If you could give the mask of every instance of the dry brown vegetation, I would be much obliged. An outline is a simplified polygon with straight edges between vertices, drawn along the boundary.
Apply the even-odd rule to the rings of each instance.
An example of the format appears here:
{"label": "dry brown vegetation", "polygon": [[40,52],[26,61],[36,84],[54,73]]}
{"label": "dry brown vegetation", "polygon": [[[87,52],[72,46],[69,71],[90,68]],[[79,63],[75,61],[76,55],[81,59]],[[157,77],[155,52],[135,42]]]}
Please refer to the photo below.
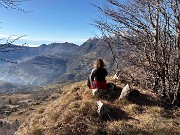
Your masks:
{"label": "dry brown vegetation", "polygon": [[[17,132],[17,135],[75,135],[79,134],[100,135],[115,135],[148,134],[161,135],[180,134],[180,108],[168,108],[164,106],[162,102],[158,99],[156,97],[151,91],[140,89],[134,87],[132,88],[137,89],[141,93],[139,97],[136,98],[126,99],[119,101],[117,99],[109,100],[104,99],[102,100],[108,107],[110,111],[107,117],[100,117],[97,113],[97,107],[96,103],[99,99],[93,97],[91,91],[86,88],[86,82],[83,81],[69,85],[63,87],[63,92],[61,97],[51,102],[47,105],[42,107],[37,111],[30,116],[20,127]],[[120,90],[124,85],[116,82],[118,89],[116,90]]]}

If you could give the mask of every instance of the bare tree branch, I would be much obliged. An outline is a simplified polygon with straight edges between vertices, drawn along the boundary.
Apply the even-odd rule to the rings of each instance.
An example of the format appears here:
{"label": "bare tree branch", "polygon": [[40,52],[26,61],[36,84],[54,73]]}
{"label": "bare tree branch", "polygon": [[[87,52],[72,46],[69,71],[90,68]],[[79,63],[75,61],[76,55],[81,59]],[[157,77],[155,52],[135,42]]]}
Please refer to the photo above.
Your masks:
{"label": "bare tree branch", "polygon": [[[100,6],[96,5],[96,8],[103,14],[100,18],[94,21],[94,26],[101,30],[105,38],[111,41],[107,43],[111,51],[113,56],[117,61],[116,63],[120,64],[122,63],[117,55],[113,55],[114,54],[118,54],[115,49],[118,45],[120,48],[123,44],[127,46],[129,53],[122,57],[128,64],[128,66],[118,70],[131,69],[127,67],[133,67],[137,68],[137,72],[140,72],[144,74],[141,82],[146,82],[146,84],[152,84],[147,87],[154,89],[154,91],[161,95],[161,94],[171,103],[175,104],[177,101],[177,97],[180,90],[180,25],[180,0],[132,0],[126,5],[121,3],[120,0],[106,0],[106,6]],[[129,71],[129,72],[133,78],[138,79],[140,75],[138,76],[133,73],[134,72]],[[118,42],[114,43],[116,37],[120,37]],[[120,65],[116,67],[121,67]]]}

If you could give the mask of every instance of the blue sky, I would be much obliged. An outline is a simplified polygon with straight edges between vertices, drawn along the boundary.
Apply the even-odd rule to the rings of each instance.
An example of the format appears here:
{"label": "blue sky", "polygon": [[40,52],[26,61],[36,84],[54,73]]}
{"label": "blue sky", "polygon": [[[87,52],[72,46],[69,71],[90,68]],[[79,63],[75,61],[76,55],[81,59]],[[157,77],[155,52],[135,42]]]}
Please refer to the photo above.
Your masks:
{"label": "blue sky", "polygon": [[98,14],[95,8],[90,4],[93,2],[100,3],[104,0],[33,0],[22,3],[19,7],[31,12],[26,13],[16,10],[11,10],[5,9],[1,7],[0,10],[1,14],[0,15],[0,22],[2,22],[0,25],[2,27],[0,30],[0,39],[5,38],[4,40],[0,40],[0,43],[5,43],[7,38],[11,35],[17,35],[15,36],[11,36],[11,40],[17,36],[27,35],[14,43],[19,44],[25,43],[31,46],[38,46],[44,43],[47,44],[55,42],[69,42],[79,44],[79,45],[86,41],[89,38],[94,36],[99,33],[97,29],[93,26],[91,24]]}

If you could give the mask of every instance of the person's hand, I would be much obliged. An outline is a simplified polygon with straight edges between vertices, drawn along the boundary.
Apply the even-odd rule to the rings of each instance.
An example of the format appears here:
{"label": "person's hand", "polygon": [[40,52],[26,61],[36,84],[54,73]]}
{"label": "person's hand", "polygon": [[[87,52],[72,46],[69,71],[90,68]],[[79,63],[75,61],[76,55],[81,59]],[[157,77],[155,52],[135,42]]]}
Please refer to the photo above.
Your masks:
{"label": "person's hand", "polygon": [[92,85],[95,89],[96,87],[96,85],[93,81]]}

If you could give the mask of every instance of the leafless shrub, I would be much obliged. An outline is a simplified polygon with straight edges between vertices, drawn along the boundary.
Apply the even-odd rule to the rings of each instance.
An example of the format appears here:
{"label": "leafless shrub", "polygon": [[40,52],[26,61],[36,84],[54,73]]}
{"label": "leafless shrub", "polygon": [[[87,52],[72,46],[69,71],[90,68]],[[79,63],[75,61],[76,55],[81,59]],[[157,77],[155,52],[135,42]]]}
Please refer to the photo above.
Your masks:
{"label": "leafless shrub", "polygon": [[[106,0],[106,6],[96,6],[102,14],[100,18],[94,21],[94,25],[102,31],[103,38],[107,45],[111,51],[116,64],[117,69],[121,71],[122,68],[126,67],[127,69],[133,65],[138,75],[144,77],[142,81],[146,82],[146,84],[151,84],[147,86],[155,91],[158,94],[164,97],[168,102],[173,104],[177,103],[178,94],[180,89],[180,5],[179,0],[157,0],[153,1],[149,0],[130,0],[128,4],[123,4],[118,0]],[[120,55],[122,46],[127,46],[127,51]],[[134,76],[131,71],[130,75],[134,80],[138,79],[138,76]],[[120,58],[117,56],[122,56]]]}
{"label": "leafless shrub", "polygon": [[[4,41],[5,39],[6,41],[6,42],[2,44],[0,44],[0,53],[7,53],[16,52],[20,50],[20,47],[24,45],[24,44],[18,46],[13,44],[15,43],[15,42],[21,38],[25,36],[26,35],[18,36],[15,35],[11,35],[6,39],[7,38],[1,39],[0,40]],[[21,4],[26,1],[32,1],[30,0],[0,0],[0,8],[4,8],[9,10],[11,9],[15,9],[26,13],[31,11],[26,11],[25,9],[21,8],[20,7]],[[0,58],[0,60],[5,62],[12,63],[17,63],[15,62],[14,61],[2,58]]]}

